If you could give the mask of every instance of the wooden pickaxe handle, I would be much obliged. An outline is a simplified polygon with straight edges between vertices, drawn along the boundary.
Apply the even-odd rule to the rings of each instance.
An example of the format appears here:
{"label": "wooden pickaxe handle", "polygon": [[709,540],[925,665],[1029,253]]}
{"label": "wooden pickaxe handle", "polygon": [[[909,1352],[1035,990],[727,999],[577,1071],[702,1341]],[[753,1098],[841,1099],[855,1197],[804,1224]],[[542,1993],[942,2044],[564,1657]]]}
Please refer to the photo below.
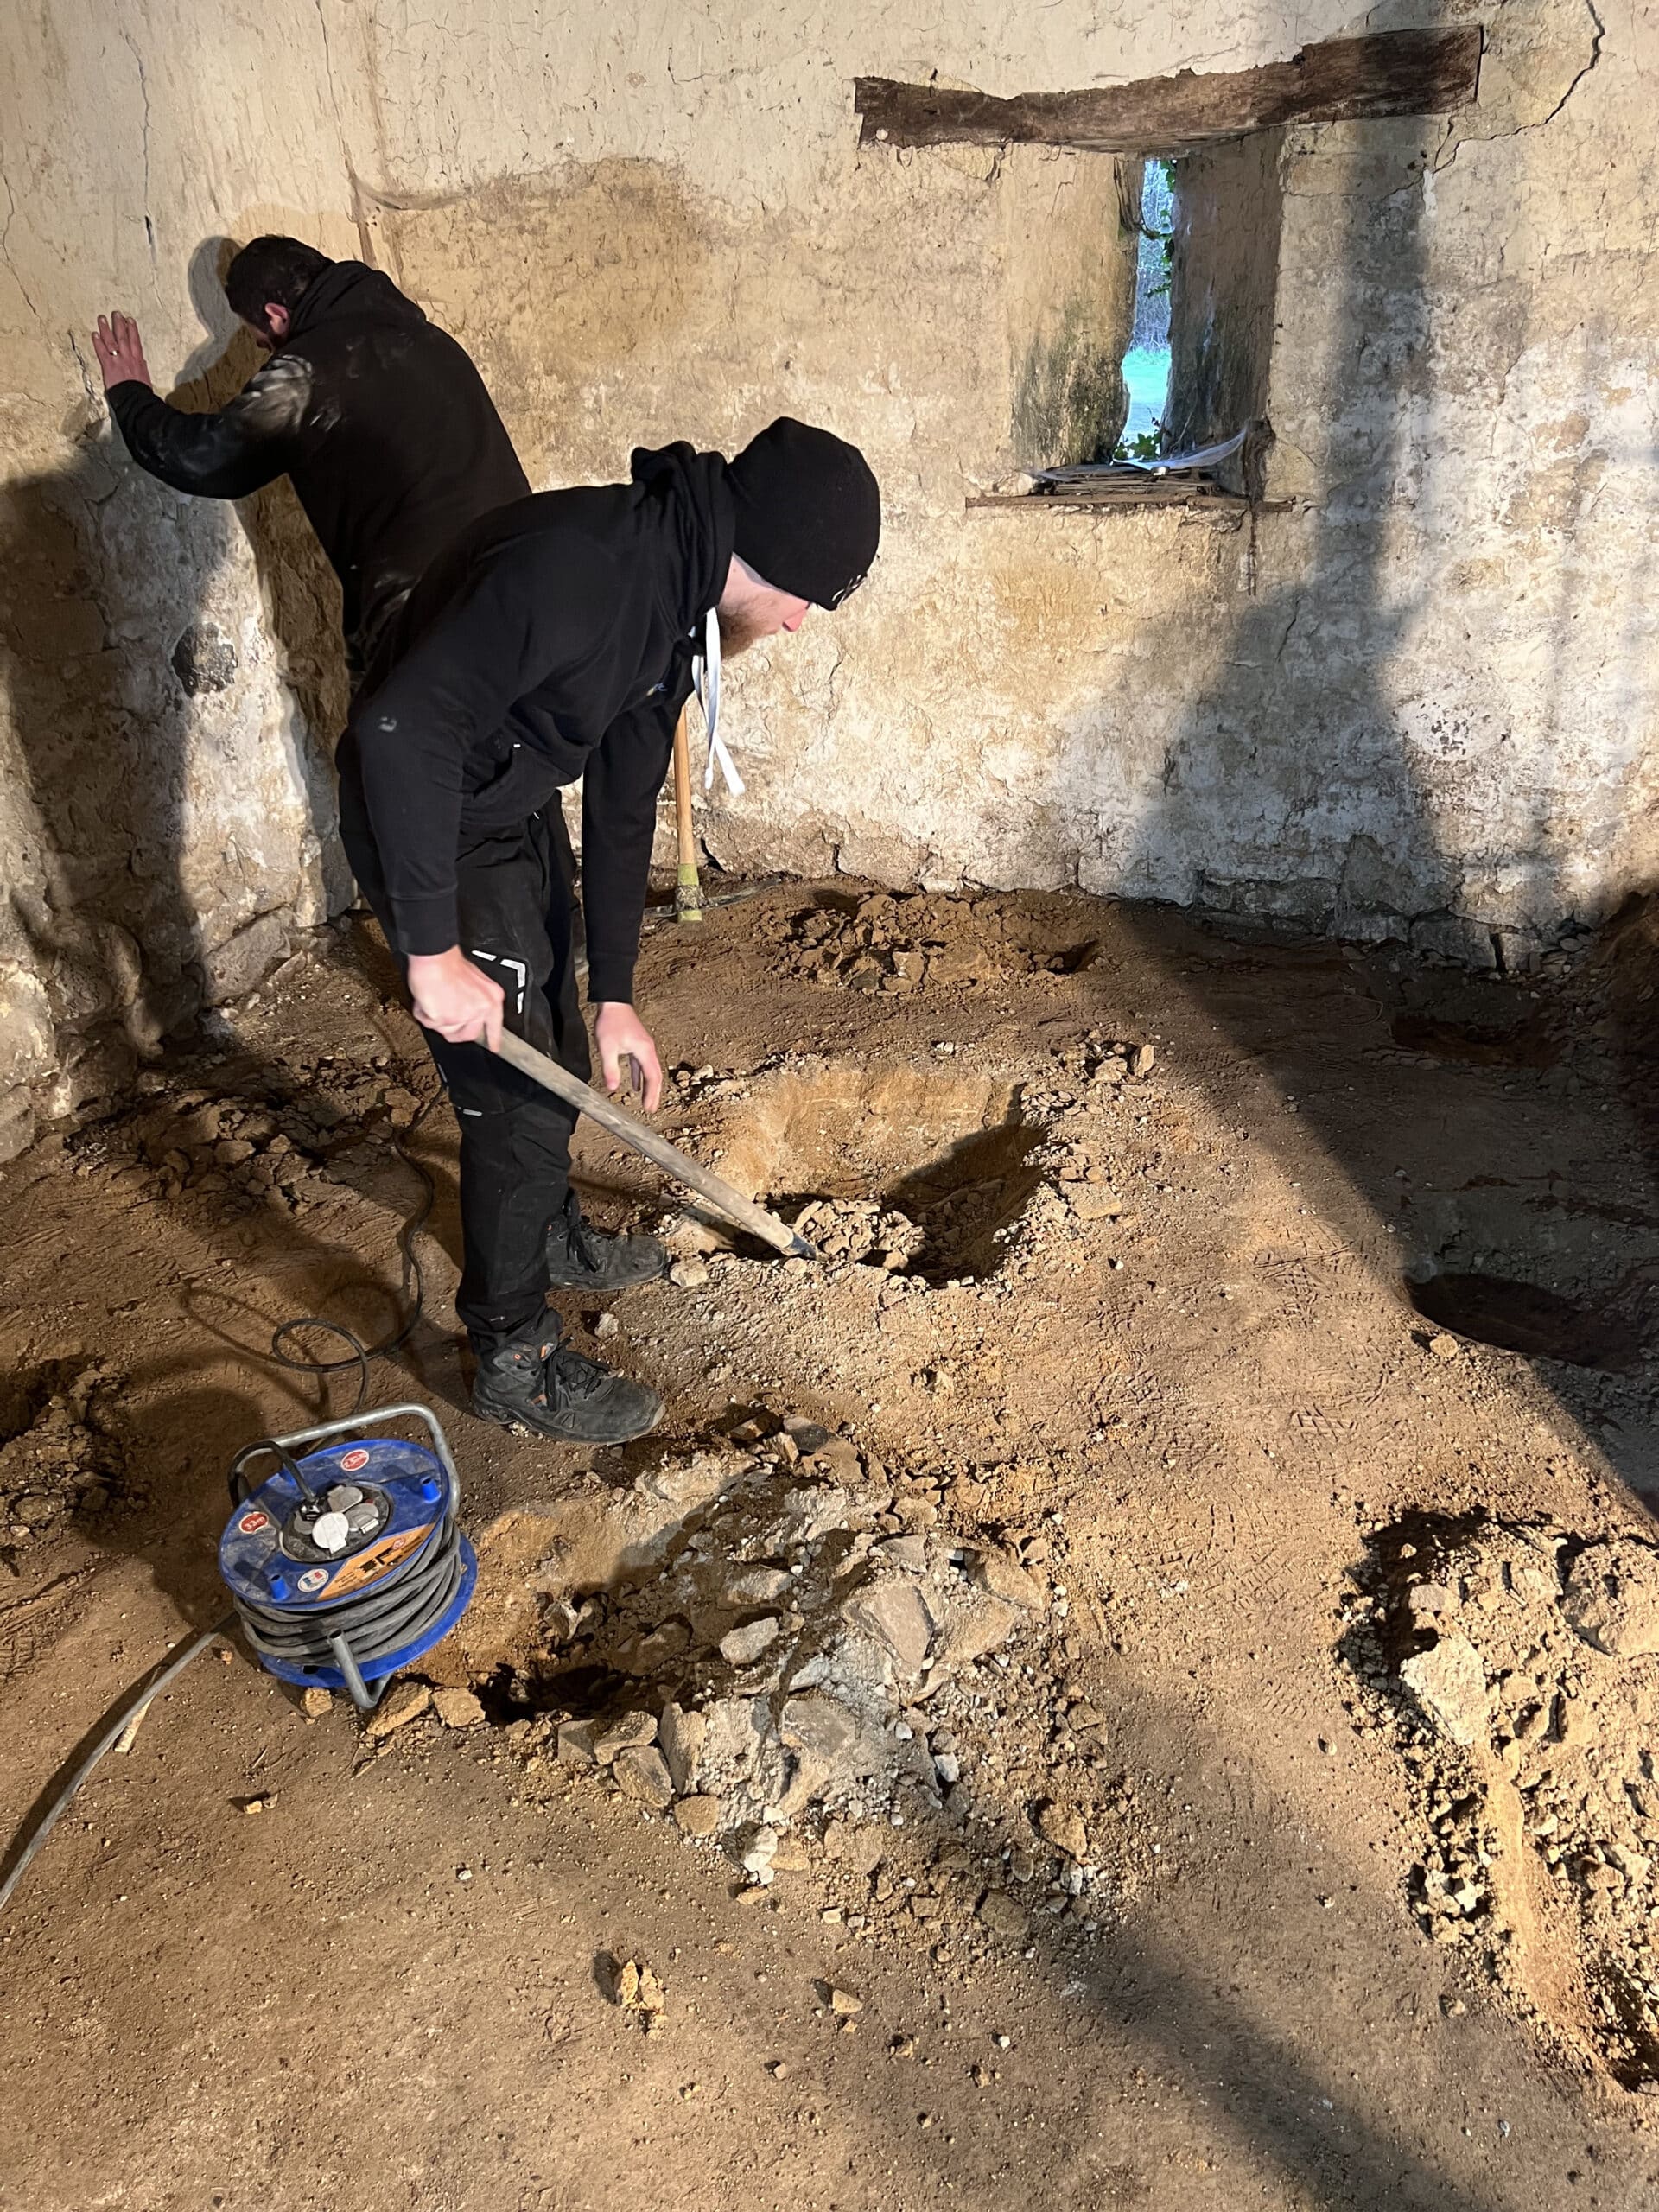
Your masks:
{"label": "wooden pickaxe handle", "polygon": [[588,1084],[511,1032],[504,1031],[497,1055],[543,1087],[575,1107],[708,1201],[734,1223],[785,1256],[817,1259],[816,1247],[789,1227]]}
{"label": "wooden pickaxe handle", "polygon": [[682,707],[673,741],[673,763],[677,842],[677,874],[675,905],[677,918],[683,923],[701,923],[702,909],[693,813],[686,709]]}

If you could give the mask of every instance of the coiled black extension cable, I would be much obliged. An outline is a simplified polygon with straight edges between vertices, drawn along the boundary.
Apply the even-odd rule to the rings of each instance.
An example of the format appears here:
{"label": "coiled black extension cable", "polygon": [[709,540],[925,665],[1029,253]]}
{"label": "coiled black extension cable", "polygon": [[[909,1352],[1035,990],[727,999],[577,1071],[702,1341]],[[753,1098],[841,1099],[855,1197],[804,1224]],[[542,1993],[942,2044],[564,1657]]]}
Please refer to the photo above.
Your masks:
{"label": "coiled black extension cable", "polygon": [[[394,1581],[300,1613],[269,1607],[233,1592],[234,1612],[257,1655],[308,1671],[333,1665],[338,1669],[359,1709],[372,1708],[392,1678],[383,1671],[385,1661],[438,1620],[454,1600],[463,1575],[454,1483],[446,1470],[442,1513],[413,1556],[401,1564]],[[257,1486],[245,1473],[245,1462],[264,1453],[278,1456],[303,1491],[307,1486],[288,1453],[268,1440],[246,1447],[232,1464],[228,1484],[232,1507],[239,1506]],[[379,1670],[382,1678],[372,1689],[365,1685],[365,1675]]]}

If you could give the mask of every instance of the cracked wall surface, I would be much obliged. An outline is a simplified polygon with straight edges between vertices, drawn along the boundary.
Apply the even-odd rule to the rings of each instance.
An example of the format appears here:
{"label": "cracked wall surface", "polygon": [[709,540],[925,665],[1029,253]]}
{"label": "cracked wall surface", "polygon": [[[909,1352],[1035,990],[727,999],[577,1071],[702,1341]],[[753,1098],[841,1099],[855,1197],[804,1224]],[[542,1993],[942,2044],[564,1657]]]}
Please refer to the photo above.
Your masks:
{"label": "cracked wall surface", "polygon": [[[765,9],[623,3],[575,20],[499,0],[274,0],[257,14],[149,0],[108,33],[89,10],[0,28],[0,475],[3,476],[0,984],[1,1150],[23,1141],[35,1115],[103,1095],[168,1027],[251,984],[287,937],[341,898],[325,760],[342,705],[329,584],[282,494],[231,508],[180,500],[135,474],[105,426],[84,333],[103,307],[139,315],[161,388],[222,397],[249,371],[213,281],[219,239],[277,227],[377,259],[475,351],[538,485],[616,477],[633,444],[683,436],[730,450],[779,411],[823,421],[865,445],[885,485],[884,556],[849,607],[734,668],[728,724],[750,789],[702,812],[709,848],[727,864],[867,872],[891,883],[1055,885],[1175,899],[1523,966],[1540,943],[1652,880],[1654,664],[1645,585],[1656,508],[1650,102],[1659,41],[1649,10],[1546,0],[1450,8],[1000,6]],[[965,507],[1020,464],[1110,428],[1109,362],[1134,255],[1110,157],[1028,149],[859,149],[850,80],[861,73],[1018,92],[1252,64],[1343,31],[1455,21],[1489,26],[1479,105],[1457,118],[1288,130],[1238,200],[1237,221],[1278,231],[1249,241],[1253,327],[1268,325],[1269,506],[1248,523],[1167,512],[1102,516]]]}

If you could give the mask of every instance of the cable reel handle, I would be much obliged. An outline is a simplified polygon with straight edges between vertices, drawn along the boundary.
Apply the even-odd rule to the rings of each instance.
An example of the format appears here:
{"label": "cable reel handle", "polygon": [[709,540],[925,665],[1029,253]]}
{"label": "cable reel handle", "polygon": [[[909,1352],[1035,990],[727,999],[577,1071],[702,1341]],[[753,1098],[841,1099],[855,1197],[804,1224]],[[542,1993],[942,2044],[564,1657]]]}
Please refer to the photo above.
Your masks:
{"label": "cable reel handle", "polygon": [[314,1500],[316,1495],[301,1471],[294,1448],[368,1431],[392,1418],[407,1417],[416,1420],[426,1428],[445,1476],[448,1490],[445,1510],[453,1513],[459,1506],[459,1475],[447,1438],[431,1409],[415,1402],[404,1402],[373,1409],[277,1437],[264,1439],[244,1447],[232,1461],[228,1479],[232,1506],[240,1504],[256,1484],[243,1489],[245,1463],[262,1453],[274,1454],[305,1497]]}

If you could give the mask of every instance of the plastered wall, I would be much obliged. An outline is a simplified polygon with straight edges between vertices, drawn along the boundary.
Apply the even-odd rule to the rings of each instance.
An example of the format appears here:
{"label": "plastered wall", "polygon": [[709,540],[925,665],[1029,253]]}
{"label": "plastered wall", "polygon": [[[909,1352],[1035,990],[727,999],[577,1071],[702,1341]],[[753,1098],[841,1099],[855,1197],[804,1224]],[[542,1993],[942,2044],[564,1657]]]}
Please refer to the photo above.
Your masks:
{"label": "plastered wall", "polygon": [[[854,602],[734,671],[729,724],[750,790],[705,814],[709,846],[728,863],[868,872],[893,882],[1058,884],[1217,906],[1521,964],[1570,917],[1590,918],[1650,878],[1655,307],[1649,76],[1659,47],[1649,11],[1571,0],[1495,0],[1481,9],[1180,8],[842,6],[780,17],[749,1],[556,12],[502,0],[90,5],[7,17],[0,56],[0,1150],[24,1141],[35,1116],[111,1092],[139,1052],[203,1000],[245,989],[296,927],[341,899],[325,761],[341,704],[329,586],[280,494],[235,509],[181,501],[135,474],[105,429],[85,333],[100,307],[140,315],[158,385],[211,396],[247,373],[213,282],[220,239],[276,226],[378,260],[474,348],[538,483],[617,475],[632,445],[683,435],[729,450],[780,410],[825,422],[865,445],[885,484],[884,558]],[[1248,528],[1187,517],[966,510],[970,494],[1110,433],[1132,248],[1109,157],[1033,150],[858,149],[850,79],[866,73],[1016,92],[1251,64],[1345,29],[1456,19],[1490,26],[1479,108],[1460,118],[1288,132],[1237,211],[1279,236],[1251,240],[1250,316],[1269,323],[1270,505]]]}

